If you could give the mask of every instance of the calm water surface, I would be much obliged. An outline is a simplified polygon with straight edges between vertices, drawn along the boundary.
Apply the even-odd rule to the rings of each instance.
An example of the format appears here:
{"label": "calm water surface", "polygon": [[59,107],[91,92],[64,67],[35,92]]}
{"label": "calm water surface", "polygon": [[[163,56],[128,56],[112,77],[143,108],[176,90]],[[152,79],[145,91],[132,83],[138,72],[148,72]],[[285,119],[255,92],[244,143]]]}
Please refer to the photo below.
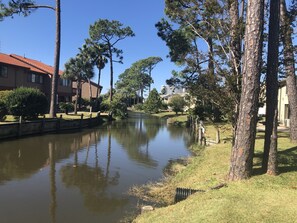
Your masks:
{"label": "calm water surface", "polygon": [[184,129],[166,125],[166,121],[137,115],[126,120],[115,122],[111,125],[86,130],[76,133],[46,135],[0,142],[0,223],[17,223],[21,222],[28,223],[67,223],[118,222],[128,213],[136,209],[137,200],[126,193],[131,186],[157,180],[162,177],[164,168],[170,160],[191,155],[187,148],[191,141],[191,137]]}

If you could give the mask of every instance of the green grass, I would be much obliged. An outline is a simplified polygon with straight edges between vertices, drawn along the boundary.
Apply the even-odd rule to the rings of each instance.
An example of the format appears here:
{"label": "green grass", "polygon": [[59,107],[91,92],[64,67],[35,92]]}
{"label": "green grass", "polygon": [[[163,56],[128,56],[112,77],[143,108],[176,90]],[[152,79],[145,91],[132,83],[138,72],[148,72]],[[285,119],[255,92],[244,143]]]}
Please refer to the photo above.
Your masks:
{"label": "green grass", "polygon": [[[230,142],[223,144],[214,145],[202,150],[197,146],[192,149],[199,151],[199,155],[190,158],[189,164],[174,176],[166,180],[159,186],[152,187],[151,194],[163,200],[163,202],[170,205],[162,208],[157,208],[155,211],[144,214],[135,219],[135,222],[151,222],[155,223],[162,222],[217,222],[265,222],[269,223],[280,222],[297,222],[297,146],[289,142],[288,133],[279,133],[279,164],[280,174],[277,176],[271,176],[261,173],[260,166],[263,144],[263,133],[258,133],[257,137],[254,162],[254,174],[251,179],[238,182],[229,182],[226,177],[228,173],[231,148]],[[183,201],[173,205],[173,199],[176,187],[181,187],[208,190],[204,193],[197,193]],[[227,187],[224,187],[218,190],[210,190],[210,188],[221,183],[227,183]],[[223,138],[231,138],[227,130],[221,134]],[[206,130],[211,135],[213,131],[209,125]]]}
{"label": "green grass", "polygon": [[[83,119],[87,119],[90,118],[90,113],[88,112],[77,112],[77,114],[76,115],[72,113],[64,114],[66,113],[58,113],[56,114],[57,118],[63,117],[61,118],[65,120],[70,120],[81,119],[81,115],[83,114]],[[1,122],[0,123],[1,124],[12,122],[18,122],[18,118],[15,117],[11,115],[6,115],[5,121]],[[93,112],[92,115],[92,117],[97,117],[97,112]],[[109,114],[103,113],[99,114],[103,117],[107,116]],[[50,119],[49,114],[46,114],[45,117],[46,119]],[[39,116],[37,120],[41,120],[43,117],[44,116]]]}

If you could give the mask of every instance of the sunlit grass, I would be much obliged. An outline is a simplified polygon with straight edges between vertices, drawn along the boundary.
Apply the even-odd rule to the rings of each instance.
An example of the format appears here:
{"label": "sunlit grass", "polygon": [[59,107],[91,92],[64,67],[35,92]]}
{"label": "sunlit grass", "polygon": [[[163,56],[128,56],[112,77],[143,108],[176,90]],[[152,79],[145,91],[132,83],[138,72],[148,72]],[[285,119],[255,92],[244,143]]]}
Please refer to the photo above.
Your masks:
{"label": "sunlit grass", "polygon": [[[65,120],[70,120],[81,119],[81,117],[84,119],[88,119],[91,117],[97,117],[97,112],[91,112],[93,113],[87,112],[77,112],[77,114],[71,113],[65,114],[67,113],[57,113],[56,116],[57,118],[61,118]],[[5,120],[2,122],[0,122],[1,125],[1,123],[3,124],[13,122],[18,122],[19,120],[19,118],[11,115],[6,115]],[[46,114],[45,116],[39,116],[37,120],[39,120],[43,119],[43,117],[47,118],[45,119],[50,119],[50,118],[49,114]],[[105,117],[109,115],[106,113],[100,113],[100,116]]]}
{"label": "sunlit grass", "polygon": [[[255,149],[254,168],[254,174],[251,179],[239,182],[228,182],[227,177],[228,172],[231,148],[231,144],[230,139],[231,133],[226,131],[222,134],[222,138],[226,138],[225,144],[213,145],[202,150],[197,146],[192,147],[199,155],[190,158],[189,163],[186,167],[181,169],[174,177],[167,179],[165,183],[156,190],[156,185],[153,192],[157,198],[159,193],[164,202],[168,204],[173,204],[173,201],[176,187],[180,187],[206,190],[207,192],[194,194],[184,201],[163,208],[158,208],[152,212],[144,214],[138,217],[134,222],[152,222],[156,223],[161,222],[246,222],[297,222],[297,146],[291,143],[288,137],[288,133],[279,133],[279,166],[280,174],[275,177],[264,174],[259,171],[264,141],[264,133],[258,133]],[[224,187],[218,190],[210,190],[210,188],[222,183],[226,183],[228,187]],[[211,126],[205,125],[209,135],[213,135],[213,130]]]}

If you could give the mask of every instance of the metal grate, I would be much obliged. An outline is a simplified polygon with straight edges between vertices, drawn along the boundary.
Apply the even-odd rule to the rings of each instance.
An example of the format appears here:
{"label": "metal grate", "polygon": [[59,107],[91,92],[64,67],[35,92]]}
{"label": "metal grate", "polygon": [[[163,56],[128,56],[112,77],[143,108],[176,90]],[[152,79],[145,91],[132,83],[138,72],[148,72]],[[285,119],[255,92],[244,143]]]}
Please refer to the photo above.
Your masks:
{"label": "metal grate", "polygon": [[175,203],[179,202],[186,199],[189,196],[197,192],[206,192],[203,190],[198,190],[186,188],[176,188],[175,201]]}

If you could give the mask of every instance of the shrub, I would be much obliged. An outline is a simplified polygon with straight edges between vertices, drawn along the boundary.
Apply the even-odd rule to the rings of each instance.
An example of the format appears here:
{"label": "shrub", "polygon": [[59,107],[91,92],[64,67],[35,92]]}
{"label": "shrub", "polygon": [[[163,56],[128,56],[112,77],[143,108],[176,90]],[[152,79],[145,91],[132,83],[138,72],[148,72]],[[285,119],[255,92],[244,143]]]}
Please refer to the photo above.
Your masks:
{"label": "shrub", "polygon": [[74,110],[74,105],[72,103],[68,102],[60,102],[59,105],[59,109],[63,112],[67,114],[69,114],[67,113]]}
{"label": "shrub", "polygon": [[160,97],[156,89],[154,88],[149,94],[149,95],[144,105],[144,109],[146,113],[158,113],[159,111],[162,107],[162,102]]}
{"label": "shrub", "polygon": [[0,121],[6,120],[5,119],[5,117],[7,113],[6,104],[2,101],[0,101]]}
{"label": "shrub", "polygon": [[113,100],[111,104],[109,100],[106,100],[101,103],[101,111],[110,113],[113,116],[119,118],[125,118],[127,115],[127,106],[124,102],[117,100]]}
{"label": "shrub", "polygon": [[174,95],[170,100],[169,105],[176,114],[179,112],[183,112],[184,110],[185,105],[186,107],[186,102],[183,97],[182,97],[179,95]]}
{"label": "shrub", "polygon": [[8,91],[9,90],[5,91],[0,91],[0,121],[1,121],[5,120],[5,116],[8,114],[7,105],[7,99],[8,95],[13,91]]}
{"label": "shrub", "polygon": [[38,117],[38,115],[41,115],[46,113],[48,109],[48,102],[46,96],[41,92],[38,89],[21,87],[14,90],[12,93],[8,95],[7,100],[7,106],[9,113],[13,115],[14,116],[21,116],[26,119],[33,119]]}
{"label": "shrub", "polygon": [[144,105],[141,103],[134,105],[134,109],[138,111],[140,111],[144,110]]}

